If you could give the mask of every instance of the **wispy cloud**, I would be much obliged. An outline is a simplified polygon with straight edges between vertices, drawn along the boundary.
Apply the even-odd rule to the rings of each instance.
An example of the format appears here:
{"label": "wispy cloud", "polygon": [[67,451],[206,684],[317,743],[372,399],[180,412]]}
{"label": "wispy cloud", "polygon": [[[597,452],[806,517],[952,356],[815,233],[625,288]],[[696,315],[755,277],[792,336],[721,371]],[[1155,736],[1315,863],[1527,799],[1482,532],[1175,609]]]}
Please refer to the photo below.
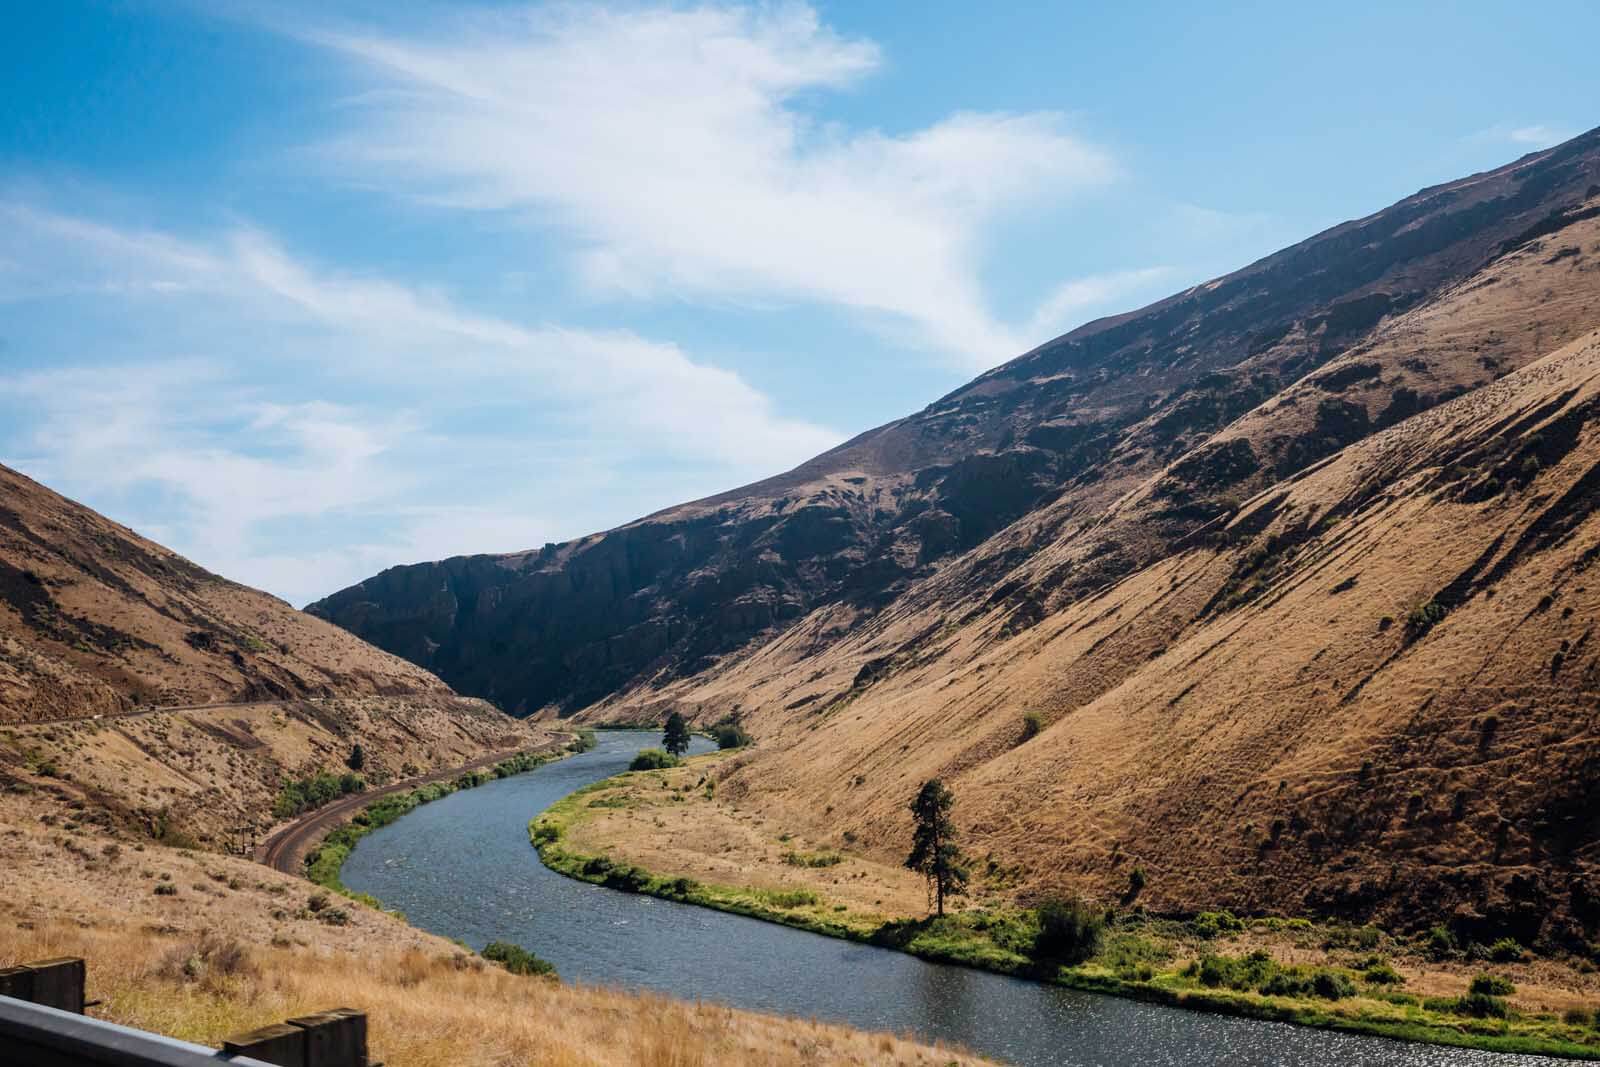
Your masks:
{"label": "wispy cloud", "polygon": [[[158,347],[139,350],[132,359],[16,375],[0,383],[0,405],[15,415],[0,447],[51,482],[124,501],[137,515],[139,494],[158,494],[161,532],[206,565],[297,599],[307,599],[406,556],[525,547],[586,531],[534,518],[525,501],[485,506],[507,490],[476,485],[477,496],[461,496],[448,481],[453,464],[429,453],[455,432],[454,452],[479,450],[479,468],[495,468],[494,454],[547,447],[563,434],[593,461],[649,466],[675,461],[711,472],[710,488],[783,469],[839,441],[838,431],[779,415],[772,401],[734,373],[695,360],[676,346],[626,333],[518,323],[469,311],[443,297],[387,280],[346,276],[297,259],[261,230],[241,228],[196,241],[159,232],[127,230],[15,202],[0,204],[0,213],[34,252],[12,299],[56,299],[90,286],[115,295],[129,318],[155,308],[199,331],[187,344],[213,347],[216,353],[179,357]],[[287,520],[360,522],[376,515],[386,532],[377,545],[349,537],[338,552],[285,553],[258,535],[270,524]],[[444,424],[464,410],[483,407],[544,414],[539,431],[525,421],[466,432]],[[371,400],[346,404],[306,398],[366,381]],[[250,367],[292,365],[288,390],[251,379]],[[566,478],[582,478],[585,466],[574,462]]]}
{"label": "wispy cloud", "polygon": [[1526,124],[1504,123],[1480,130],[1470,136],[1469,140],[1508,144],[1536,150],[1551,147],[1574,137],[1581,131],[1567,124],[1539,122]]}
{"label": "wispy cloud", "polygon": [[1088,313],[1127,310],[1127,301],[1134,296],[1152,293],[1155,287],[1169,281],[1174,273],[1171,268],[1162,266],[1096,275],[1071,280],[1061,284],[1045,299],[1034,315],[1030,331],[1032,337],[1042,341],[1053,337],[1069,327],[1084,322]]}
{"label": "wispy cloud", "polygon": [[990,314],[978,277],[987,225],[1044,197],[1057,200],[1112,180],[1117,169],[1108,152],[1073,132],[1057,113],[954,113],[923,129],[894,133],[821,120],[816,95],[851,88],[882,62],[876,45],[832,33],[809,7],[629,8],[625,13],[586,5],[470,17],[409,36],[331,29],[298,32],[358,65],[372,88],[349,108],[352,125],[328,150],[344,172],[369,184],[452,208],[498,212],[546,234],[567,234],[575,275],[596,294],[637,299],[661,296],[810,301],[909,323],[920,343],[974,368],[1015,356],[1027,334]]}

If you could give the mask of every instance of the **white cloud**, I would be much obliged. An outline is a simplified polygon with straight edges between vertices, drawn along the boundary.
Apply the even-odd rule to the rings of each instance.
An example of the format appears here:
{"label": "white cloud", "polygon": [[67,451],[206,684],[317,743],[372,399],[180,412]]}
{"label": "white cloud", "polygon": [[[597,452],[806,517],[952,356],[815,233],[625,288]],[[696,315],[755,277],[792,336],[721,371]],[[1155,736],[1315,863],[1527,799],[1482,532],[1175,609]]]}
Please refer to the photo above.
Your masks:
{"label": "white cloud", "polygon": [[1521,124],[1503,123],[1477,131],[1468,140],[1505,143],[1537,150],[1552,147],[1576,136],[1580,131],[1563,123],[1539,123]]}
{"label": "white cloud", "polygon": [[596,7],[561,7],[511,15],[482,15],[407,38],[364,32],[319,31],[309,38],[360,63],[375,85],[353,105],[354,127],[331,147],[339,163],[365,182],[452,207],[501,212],[572,236],[574,271],[593,290],[634,298],[665,295],[750,300],[804,300],[905,321],[921,341],[978,368],[1016,355],[1023,336],[990,315],[977,277],[986,225],[999,214],[1107,182],[1116,172],[1108,153],[1071,133],[1058,113],[957,113],[909,134],[850,129],[815,117],[816,93],[848,88],[879,67],[877,47],[833,34],[805,5],[786,7],[604,10]]}
{"label": "white cloud", "polygon": [[1040,306],[1033,318],[1030,335],[1041,341],[1055,337],[1066,329],[1086,321],[1086,314],[1092,310],[1126,311],[1123,301],[1135,294],[1149,291],[1152,286],[1167,281],[1173,273],[1169,267],[1152,267],[1090,276],[1067,281],[1056,288]]}
{"label": "white cloud", "polygon": [[1508,132],[1508,139],[1514,143],[1527,145],[1538,148],[1551,147],[1575,136],[1575,132],[1562,128],[1539,124],[1514,128]]}
{"label": "white cloud", "polygon": [[[451,422],[486,404],[553,411],[576,450],[621,464],[686,463],[709,471],[709,489],[782,470],[840,441],[841,433],[777,413],[771,400],[731,371],[695,361],[676,346],[631,334],[523,324],[469,312],[442,296],[392,282],[321,270],[291,256],[265,233],[244,228],[201,241],[117,228],[11,202],[0,211],[31,254],[20,285],[29,294],[115,293],[129,315],[156,310],[158,321],[187,322],[205,354],[184,358],[161,350],[165,337],[119,362],[64,367],[0,378],[0,410],[14,413],[0,446],[53,486],[131,509],[126,517],[214,570],[302,602],[402,559],[533,546],[589,531],[540,518],[525,496],[476,484],[476,499],[456,482],[460,469],[495,468],[498,455],[550,448],[551,428],[516,421],[498,430]],[[377,518],[383,534],[285,550],[297,538],[263,532],[273,523],[362,522]],[[339,404],[314,397],[341,389],[358,397]],[[590,474],[574,462],[571,487]],[[154,493],[161,506],[140,504]]]}

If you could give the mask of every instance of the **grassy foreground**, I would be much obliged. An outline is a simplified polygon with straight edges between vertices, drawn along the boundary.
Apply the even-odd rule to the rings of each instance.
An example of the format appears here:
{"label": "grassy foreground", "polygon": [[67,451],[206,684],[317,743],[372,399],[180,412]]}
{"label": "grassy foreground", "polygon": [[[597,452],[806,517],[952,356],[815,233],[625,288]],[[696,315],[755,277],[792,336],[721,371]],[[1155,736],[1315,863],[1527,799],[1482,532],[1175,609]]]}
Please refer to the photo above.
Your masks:
{"label": "grassy foreground", "polygon": [[[807,876],[851,861],[837,853],[789,851],[783,855],[802,884],[782,886],[738,885],[656,873],[580,839],[591,820],[633,819],[641,832],[663,834],[674,813],[694,822],[712,795],[706,777],[685,769],[626,773],[586,787],[558,802],[530,823],[530,838],[548,867],[577,879],[776,922],[813,932],[906,951],[919,957],[1172,1006],[1406,1040],[1495,1051],[1600,1060],[1600,1034],[1592,1010],[1523,1012],[1504,999],[1509,991],[1429,997],[1402,990],[1406,980],[1379,950],[1399,947],[1376,928],[1317,926],[1303,919],[1238,919],[1226,912],[1208,913],[1188,922],[1126,914],[1112,915],[1090,958],[1066,965],[1040,956],[1040,916],[1031,909],[996,906],[973,908],[938,918],[914,919],[889,915],[831,891],[829,879]],[[1282,963],[1260,943],[1320,944],[1322,964]],[[846,876],[831,879],[833,885],[850,885]]]}
{"label": "grassy foreground", "polygon": [[247,944],[220,934],[153,934],[146,928],[103,914],[88,928],[78,920],[0,925],[0,964],[77,954],[88,958],[90,995],[101,1002],[96,1017],[214,1046],[229,1035],[340,1005],[368,1012],[373,1056],[395,1067],[454,1067],[459,1064],[536,1064],[542,1067],[706,1067],[733,1062],[785,1066],[902,1064],[908,1067],[967,1067],[978,1062],[957,1052],[839,1026],[739,1011],[716,1005],[520,977],[435,939],[408,950],[352,944],[339,951],[289,943]]}
{"label": "grassy foreground", "polygon": [[27,793],[0,788],[0,967],[60,956],[84,956],[96,1018],[214,1046],[229,1035],[340,1005],[369,1013],[372,1058],[397,1067],[453,1067],[458,1064],[536,1064],[542,1067],[710,1067],[714,1065],[967,1067],[980,1062],[961,1052],[891,1035],[644,994],[580,986],[515,974],[460,946],[366,907],[340,907],[326,890],[241,857],[162,845],[140,834],[100,827],[40,789]]}

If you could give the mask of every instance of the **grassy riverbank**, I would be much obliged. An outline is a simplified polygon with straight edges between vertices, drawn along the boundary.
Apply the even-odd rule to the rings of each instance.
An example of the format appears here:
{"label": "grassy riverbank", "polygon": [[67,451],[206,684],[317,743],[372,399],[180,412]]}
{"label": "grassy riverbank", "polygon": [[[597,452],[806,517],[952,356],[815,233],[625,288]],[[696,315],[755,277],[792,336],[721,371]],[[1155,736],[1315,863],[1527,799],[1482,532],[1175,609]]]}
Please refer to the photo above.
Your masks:
{"label": "grassy riverbank", "polygon": [[163,845],[137,830],[104,826],[62,803],[43,782],[28,791],[0,787],[0,967],[68,955],[87,959],[88,995],[96,1018],[213,1046],[237,1033],[342,1005],[368,1014],[372,1060],[408,1067],[455,1067],[460,1064],[539,1064],[543,1067],[660,1067],[736,1063],[791,1067],[976,1067],[982,1061],[958,1051],[891,1035],[671,998],[523,977],[434,935],[368,907],[343,907],[322,888],[242,857]]}
{"label": "grassy riverbank", "polygon": [[521,752],[485,769],[466,771],[454,779],[426,784],[411,790],[380,797],[356,814],[348,823],[331,831],[307,857],[305,874],[312,882],[380,910],[381,903],[367,895],[355,893],[344,886],[340,878],[343,864],[359,840],[368,834],[395,821],[419,806],[459,791],[532,770],[554,760],[593,748],[596,742],[594,731],[585,730],[562,752]]}
{"label": "grassy riverbank", "polygon": [[[1600,1059],[1600,1035],[1592,1005],[1553,991],[1557,1008],[1510,995],[1508,974],[1540,980],[1532,965],[1503,966],[1467,959],[1424,965],[1413,958],[1415,946],[1375,928],[1279,919],[1242,920],[1220,911],[1189,920],[1159,919],[1132,912],[1110,914],[1089,958],[1065,965],[1040,952],[1040,914],[986,897],[988,903],[939,918],[917,918],[907,911],[906,881],[883,864],[830,849],[807,850],[788,833],[770,834],[756,825],[765,820],[717,807],[705,759],[680,768],[626,774],[591,785],[560,801],[530,823],[530,837],[547,866],[573,878],[758,918],[830,936],[907,951],[923,958],[1180,1007],[1395,1038],[1496,1051]],[[1499,992],[1472,992],[1470,984],[1478,971],[1488,972]]]}

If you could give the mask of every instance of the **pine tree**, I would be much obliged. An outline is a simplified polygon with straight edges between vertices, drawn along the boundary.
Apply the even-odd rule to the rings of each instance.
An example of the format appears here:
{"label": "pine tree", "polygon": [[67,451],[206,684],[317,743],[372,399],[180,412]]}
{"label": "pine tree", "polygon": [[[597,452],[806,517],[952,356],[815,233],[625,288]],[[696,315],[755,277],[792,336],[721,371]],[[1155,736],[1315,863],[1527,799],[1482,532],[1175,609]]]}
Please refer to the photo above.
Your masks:
{"label": "pine tree", "polygon": [[670,755],[681,757],[688,749],[691,737],[686,721],[679,712],[674,711],[667,718],[664,731],[663,746]]}
{"label": "pine tree", "polygon": [[353,747],[346,761],[347,765],[351,771],[359,773],[363,770],[365,763],[365,754],[362,746],[358,741]]}
{"label": "pine tree", "polygon": [[966,885],[968,874],[962,863],[963,855],[955,842],[956,832],[950,813],[955,797],[938,778],[925,783],[909,807],[915,819],[913,847],[905,865],[909,869],[922,873],[928,882],[930,898],[935,901],[938,916],[944,915],[946,895],[960,893]]}

